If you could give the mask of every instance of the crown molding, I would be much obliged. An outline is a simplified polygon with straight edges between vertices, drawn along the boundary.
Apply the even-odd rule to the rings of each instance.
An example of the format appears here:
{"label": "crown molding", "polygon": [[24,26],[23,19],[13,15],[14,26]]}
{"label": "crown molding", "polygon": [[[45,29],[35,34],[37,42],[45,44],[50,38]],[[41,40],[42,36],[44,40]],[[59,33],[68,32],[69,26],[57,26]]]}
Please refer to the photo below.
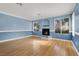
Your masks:
{"label": "crown molding", "polygon": [[14,15],[14,14],[2,11],[0,11],[0,13],[10,16],[22,19],[28,21],[33,21],[31,20],[27,20],[27,18],[20,16]]}

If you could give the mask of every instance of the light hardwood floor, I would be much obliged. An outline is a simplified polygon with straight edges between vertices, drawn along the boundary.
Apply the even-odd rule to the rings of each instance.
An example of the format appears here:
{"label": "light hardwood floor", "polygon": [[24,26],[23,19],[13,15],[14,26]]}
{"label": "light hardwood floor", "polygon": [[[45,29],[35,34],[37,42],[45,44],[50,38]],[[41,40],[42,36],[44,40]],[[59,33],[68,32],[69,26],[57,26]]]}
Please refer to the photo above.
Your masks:
{"label": "light hardwood floor", "polygon": [[8,41],[9,42],[0,43],[0,55],[3,56],[77,56],[77,54],[74,48],[73,47],[72,43],[70,42],[57,40],[53,40],[41,39],[40,37],[32,36],[30,37],[18,40]]}

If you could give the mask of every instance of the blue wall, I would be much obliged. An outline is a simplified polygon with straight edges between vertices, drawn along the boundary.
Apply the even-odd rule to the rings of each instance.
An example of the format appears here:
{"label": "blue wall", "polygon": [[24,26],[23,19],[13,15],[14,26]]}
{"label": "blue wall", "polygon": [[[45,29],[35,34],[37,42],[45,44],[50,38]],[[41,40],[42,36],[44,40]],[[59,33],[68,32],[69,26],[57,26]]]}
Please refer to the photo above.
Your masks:
{"label": "blue wall", "polygon": [[73,42],[75,45],[78,51],[79,51],[79,35],[74,34],[76,35],[73,37]]}
{"label": "blue wall", "polygon": [[32,31],[22,31],[18,32],[0,32],[0,41],[3,40],[14,38],[25,36],[32,35]]}
{"label": "blue wall", "polygon": [[32,30],[32,25],[31,27],[32,23],[31,21],[27,21],[24,19],[22,19],[10,16],[4,14],[0,14],[0,31],[3,30]]}
{"label": "blue wall", "polygon": [[79,14],[75,15],[75,33],[76,31],[75,36],[73,36],[73,41],[75,45],[79,52],[79,35],[77,34],[76,33],[79,33],[79,15],[77,15]]}
{"label": "blue wall", "polygon": [[[52,38],[56,38],[66,40],[71,40],[72,38],[71,34],[72,35],[71,33],[67,34],[61,34],[53,32],[50,32],[50,36],[48,37]],[[36,31],[32,33],[34,34],[32,35],[36,35],[44,37],[42,34],[42,31]]]}
{"label": "blue wall", "polygon": [[[24,36],[32,35],[32,22],[30,21],[28,21],[24,19],[22,19],[15,17],[3,14],[0,13],[0,31],[4,31],[4,32],[0,32],[0,40],[3,40],[13,38]],[[9,31],[10,30],[11,31],[11,30],[15,32],[7,32],[5,31]],[[16,31],[16,30],[22,30],[17,32]],[[22,31],[23,30],[25,31]]]}
{"label": "blue wall", "polygon": [[[45,25],[49,24],[50,32],[50,36],[48,37],[53,38],[58,38],[62,39],[71,40],[71,33],[67,34],[60,34],[56,33],[52,30],[54,30],[54,19],[63,19],[65,17],[70,17],[70,15],[61,16],[57,17],[51,17],[44,19],[42,19],[34,21],[33,22],[38,22],[40,25],[40,31],[35,31],[34,33],[32,28],[34,28],[32,26],[32,21],[27,21],[24,19],[19,18],[7,15],[3,14],[0,13],[0,31],[5,31],[9,30],[7,31],[12,30],[15,32],[0,32],[0,40],[4,40],[12,38],[21,37],[22,36],[35,35],[42,36],[42,28],[44,28],[44,24]],[[25,31],[17,31],[17,32],[14,30],[27,30]],[[48,21],[49,19],[49,23]]]}
{"label": "blue wall", "polygon": [[[44,28],[43,24],[44,25],[48,23],[45,21],[49,20],[49,27],[48,27],[50,30],[50,36],[48,37],[53,38],[58,38],[62,39],[71,40],[72,37],[71,36],[72,34],[71,33],[67,34],[62,34],[56,33],[52,30],[54,30],[54,19],[63,19],[65,17],[71,17],[71,15],[67,15],[65,16],[53,17],[45,18],[47,19],[42,19],[34,21],[32,22],[38,22],[40,25],[40,31],[34,31],[33,34],[35,35],[42,36],[42,28]],[[70,18],[70,20],[71,20],[71,19]],[[70,24],[71,24],[71,23],[70,22]],[[71,27],[70,26],[70,28],[71,28]]]}
{"label": "blue wall", "polygon": [[[74,8],[75,18],[75,32],[79,33],[79,4],[77,2],[75,9]],[[79,52],[79,35],[75,33],[75,37],[74,35],[73,38],[72,38],[75,45]]]}
{"label": "blue wall", "polygon": [[75,10],[74,8],[75,15],[79,15],[79,3],[76,3]]}
{"label": "blue wall", "polygon": [[79,32],[79,4],[77,3],[74,11],[75,13],[75,32]]}

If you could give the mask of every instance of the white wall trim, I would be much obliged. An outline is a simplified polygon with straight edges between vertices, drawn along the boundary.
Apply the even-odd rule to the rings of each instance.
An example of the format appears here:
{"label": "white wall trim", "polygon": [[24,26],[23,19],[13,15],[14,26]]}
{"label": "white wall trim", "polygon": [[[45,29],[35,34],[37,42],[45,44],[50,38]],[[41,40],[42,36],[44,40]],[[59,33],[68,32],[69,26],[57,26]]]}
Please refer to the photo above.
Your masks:
{"label": "white wall trim", "polygon": [[79,53],[72,40],[72,43],[73,47],[78,55],[79,57]]}
{"label": "white wall trim", "polygon": [[70,40],[65,40],[57,38],[48,37],[48,38],[43,37],[36,35],[31,35],[34,36],[41,37],[43,39],[55,40],[65,41],[69,42],[73,42]]}
{"label": "white wall trim", "polygon": [[75,24],[75,13],[73,11],[72,16],[72,36],[75,36],[75,26],[74,28]]}
{"label": "white wall trim", "polygon": [[29,35],[27,36],[18,37],[16,38],[8,39],[0,41],[0,43],[6,42],[9,41],[21,39],[32,36],[33,35]]}
{"label": "white wall trim", "polygon": [[23,19],[27,21],[33,21],[31,20],[27,20],[27,18],[20,16],[14,15],[14,14],[2,11],[0,11],[0,13],[10,16],[11,16]]}
{"label": "white wall trim", "polygon": [[[55,32],[55,30],[51,30],[50,28],[50,32]],[[72,31],[69,31],[70,34]],[[43,29],[39,30],[39,31],[43,31],[41,30]],[[33,30],[33,32],[34,32],[34,31]],[[60,32],[60,34],[61,34],[61,33]]]}
{"label": "white wall trim", "polygon": [[79,36],[79,33],[77,32],[74,33]]}
{"label": "white wall trim", "polygon": [[47,38],[36,35],[29,35],[27,36],[18,37],[16,38],[8,39],[0,41],[0,43],[3,42],[5,42],[15,40],[24,38],[32,36],[42,37],[40,38],[44,39],[55,40],[65,41],[69,42],[73,42],[70,40],[66,40],[54,38],[49,38],[51,37]]}
{"label": "white wall trim", "polygon": [[[26,31],[31,31],[33,30],[0,30],[0,32],[15,32]],[[54,30],[50,30],[50,32],[54,32]],[[42,31],[41,29],[40,31]],[[34,32],[35,31],[33,31],[33,32]],[[71,34],[71,31],[70,32]],[[76,33],[77,33],[77,32],[76,31]],[[78,32],[78,34],[79,34],[79,33]]]}
{"label": "white wall trim", "polygon": [[[50,32],[55,32],[55,30],[50,30]],[[42,29],[41,29],[38,31],[42,31]]]}
{"label": "white wall trim", "polygon": [[31,30],[4,30],[0,31],[1,32],[16,32],[27,31],[33,31]]}

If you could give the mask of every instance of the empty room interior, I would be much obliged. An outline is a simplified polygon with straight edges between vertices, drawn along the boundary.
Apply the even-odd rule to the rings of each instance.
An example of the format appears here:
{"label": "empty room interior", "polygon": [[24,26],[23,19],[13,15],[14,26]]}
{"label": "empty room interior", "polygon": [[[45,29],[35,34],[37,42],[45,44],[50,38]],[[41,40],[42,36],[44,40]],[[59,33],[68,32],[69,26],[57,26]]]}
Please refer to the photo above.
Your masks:
{"label": "empty room interior", "polygon": [[79,54],[79,3],[0,3],[0,56],[78,56]]}

